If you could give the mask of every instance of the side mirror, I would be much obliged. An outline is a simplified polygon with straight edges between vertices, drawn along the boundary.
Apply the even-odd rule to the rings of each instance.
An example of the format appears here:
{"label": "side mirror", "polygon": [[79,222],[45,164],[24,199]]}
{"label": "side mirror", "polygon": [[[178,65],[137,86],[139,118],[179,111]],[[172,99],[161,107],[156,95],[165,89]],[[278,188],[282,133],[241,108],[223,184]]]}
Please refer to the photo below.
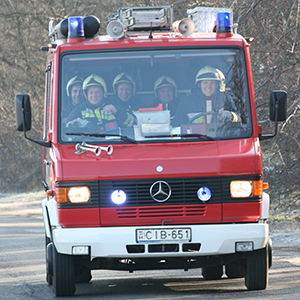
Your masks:
{"label": "side mirror", "polygon": [[281,122],[286,120],[287,118],[287,93],[284,91],[272,91],[270,98],[270,120],[272,121],[276,121]]}
{"label": "side mirror", "polygon": [[29,138],[26,134],[26,131],[29,131],[31,128],[31,118],[32,120],[31,111],[31,107],[30,98],[28,94],[19,94],[15,96],[15,110],[16,126],[18,131],[23,131],[24,133],[24,137],[29,140],[33,142],[48,148],[51,147],[51,141],[42,141]]}
{"label": "side mirror", "polygon": [[31,109],[30,98],[28,94],[19,94],[15,96],[15,110],[16,126],[18,131],[29,131],[31,128]]}
{"label": "side mirror", "polygon": [[275,133],[273,134],[261,135],[259,136],[260,140],[264,140],[272,138],[276,136],[278,128],[278,122],[286,121],[287,117],[287,93],[284,91],[277,90],[271,92],[270,99],[269,109],[270,111],[270,119],[271,121],[275,121]]}

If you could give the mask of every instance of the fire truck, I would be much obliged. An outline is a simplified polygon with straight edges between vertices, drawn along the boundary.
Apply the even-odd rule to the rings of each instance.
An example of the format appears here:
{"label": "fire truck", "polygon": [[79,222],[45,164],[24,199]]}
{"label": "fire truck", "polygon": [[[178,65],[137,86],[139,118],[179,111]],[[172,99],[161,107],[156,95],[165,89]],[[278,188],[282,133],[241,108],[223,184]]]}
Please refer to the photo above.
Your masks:
{"label": "fire truck", "polygon": [[[252,38],[246,38],[237,33],[237,24],[233,24],[231,9],[198,7],[187,11],[187,18],[173,22],[173,8],[169,6],[154,7],[123,7],[109,17],[106,35],[100,34],[100,21],[96,16],[68,17],[57,24],[49,23],[50,44],[41,48],[47,53],[45,88],[43,138],[37,141],[26,134],[31,128],[31,107],[29,94],[18,94],[15,98],[17,130],[22,131],[27,139],[42,146],[44,151],[43,184],[47,195],[42,203],[46,244],[46,279],[56,296],[70,296],[76,292],[76,283],[90,282],[93,270],[117,270],[130,271],[198,268],[205,280],[216,280],[222,277],[244,278],[247,290],[266,290],[268,283],[268,271],[272,263],[272,246],[267,222],[269,211],[268,183],[264,182],[261,141],[274,137],[277,133],[278,123],[286,119],[287,96],[285,91],[278,90],[271,92],[269,103],[270,120],[274,122],[274,133],[263,133],[257,119],[254,89],[249,49]],[[129,95],[134,98],[140,107],[122,109],[112,100],[118,97],[120,82],[129,85]],[[70,84],[76,80],[84,96],[80,108],[66,109],[71,99]],[[170,94],[169,101],[176,100],[176,109],[171,108],[172,104],[159,99],[160,88],[167,88]],[[97,109],[91,108],[90,94],[100,86]],[[212,84],[204,91],[204,84]],[[110,110],[103,108],[110,104]]]}

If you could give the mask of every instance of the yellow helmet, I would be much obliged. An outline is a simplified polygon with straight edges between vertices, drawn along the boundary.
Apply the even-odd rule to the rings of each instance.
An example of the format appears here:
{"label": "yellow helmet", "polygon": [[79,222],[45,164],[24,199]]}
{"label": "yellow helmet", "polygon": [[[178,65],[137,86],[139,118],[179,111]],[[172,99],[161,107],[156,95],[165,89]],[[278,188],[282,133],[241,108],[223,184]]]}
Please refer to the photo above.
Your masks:
{"label": "yellow helmet", "polygon": [[87,91],[90,87],[95,86],[99,86],[103,89],[104,95],[105,98],[107,94],[107,89],[106,84],[103,78],[102,77],[95,74],[92,74],[85,79],[83,83],[83,91],[86,97],[87,97]]}
{"label": "yellow helmet", "polygon": [[170,86],[174,88],[175,93],[175,97],[177,97],[177,86],[175,82],[171,77],[163,75],[164,76],[159,77],[155,82],[154,87],[154,92],[156,97],[158,97],[157,95],[157,91],[158,89],[163,87]]}
{"label": "yellow helmet", "polygon": [[76,76],[72,78],[68,81],[68,83],[66,87],[67,96],[70,97],[71,93],[70,92],[70,88],[74,85],[81,85],[82,87],[83,79],[81,77],[77,76]]}
{"label": "yellow helmet", "polygon": [[116,92],[116,86],[120,83],[128,83],[132,85],[133,87],[133,95],[135,95],[136,87],[136,85],[132,78],[129,74],[123,72],[123,73],[118,74],[115,78],[113,82],[113,89],[115,94]]}
{"label": "yellow helmet", "polygon": [[197,85],[199,81],[206,80],[212,80],[219,81],[221,84],[221,80],[219,72],[214,68],[210,66],[206,66],[202,68],[198,71],[198,72],[195,79],[195,84]]}

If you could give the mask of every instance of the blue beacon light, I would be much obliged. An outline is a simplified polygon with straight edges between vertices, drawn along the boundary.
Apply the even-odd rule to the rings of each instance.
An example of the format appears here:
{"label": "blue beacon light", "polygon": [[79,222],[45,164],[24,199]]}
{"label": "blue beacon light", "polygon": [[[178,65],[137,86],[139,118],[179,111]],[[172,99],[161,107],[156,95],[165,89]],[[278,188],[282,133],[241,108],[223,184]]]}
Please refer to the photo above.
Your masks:
{"label": "blue beacon light", "polygon": [[231,12],[219,12],[217,15],[217,32],[220,33],[232,33]]}
{"label": "blue beacon light", "polygon": [[84,27],[83,18],[81,17],[69,17],[68,20],[68,38],[84,38],[85,36],[84,31]]}

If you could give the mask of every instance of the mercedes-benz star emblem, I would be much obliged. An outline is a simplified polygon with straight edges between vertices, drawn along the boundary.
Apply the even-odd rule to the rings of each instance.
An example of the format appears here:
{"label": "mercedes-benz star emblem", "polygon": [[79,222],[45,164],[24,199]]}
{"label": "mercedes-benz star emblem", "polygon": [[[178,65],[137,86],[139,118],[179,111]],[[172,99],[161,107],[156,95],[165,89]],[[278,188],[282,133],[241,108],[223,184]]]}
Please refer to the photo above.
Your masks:
{"label": "mercedes-benz star emblem", "polygon": [[171,188],[169,184],[167,182],[163,181],[156,181],[155,184],[154,182],[150,188],[150,194],[152,198],[153,199],[158,202],[162,202],[166,201],[170,198],[171,194]]}

